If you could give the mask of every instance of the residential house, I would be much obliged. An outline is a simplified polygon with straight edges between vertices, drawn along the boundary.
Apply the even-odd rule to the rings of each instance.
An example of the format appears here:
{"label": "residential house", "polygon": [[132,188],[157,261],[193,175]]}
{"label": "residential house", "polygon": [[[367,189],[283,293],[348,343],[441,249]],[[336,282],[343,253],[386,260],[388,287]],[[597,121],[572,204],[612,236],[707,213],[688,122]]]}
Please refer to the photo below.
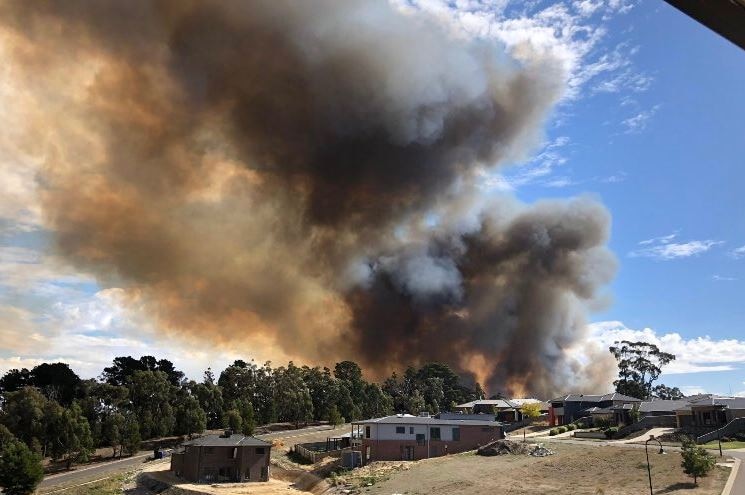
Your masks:
{"label": "residential house", "polygon": [[539,404],[542,411],[548,412],[548,404],[533,398],[504,399],[479,399],[455,406],[456,410],[468,415],[481,414],[490,414],[494,415],[496,420],[504,422],[517,422],[522,420],[522,414],[520,410],[524,405],[532,403]]}
{"label": "residential house", "polygon": [[208,435],[183,443],[183,450],[174,453],[171,458],[171,469],[176,475],[188,481],[202,483],[224,482],[269,481],[269,466],[271,443],[249,436],[234,434],[229,430],[221,435]]}
{"label": "residential house", "polygon": [[[593,412],[598,416],[612,413],[613,423],[627,424],[629,420],[629,412],[634,406],[639,404],[642,400],[617,393],[611,393],[602,395],[571,394],[550,400],[549,417],[550,426],[565,425],[585,417],[592,417]],[[600,411],[606,408],[610,411]]]}
{"label": "residential house", "polygon": [[695,430],[700,430],[715,429],[723,426],[736,418],[745,417],[745,397],[732,397],[718,396],[710,394],[687,399],[687,403],[674,411],[676,416],[677,424],[679,428],[687,428]]}
{"label": "residential house", "polygon": [[491,441],[505,438],[501,423],[494,421],[454,419],[442,419],[426,416],[415,416],[401,414],[384,417],[352,422],[352,448],[362,451],[362,463],[380,460],[416,460],[472,450]]}

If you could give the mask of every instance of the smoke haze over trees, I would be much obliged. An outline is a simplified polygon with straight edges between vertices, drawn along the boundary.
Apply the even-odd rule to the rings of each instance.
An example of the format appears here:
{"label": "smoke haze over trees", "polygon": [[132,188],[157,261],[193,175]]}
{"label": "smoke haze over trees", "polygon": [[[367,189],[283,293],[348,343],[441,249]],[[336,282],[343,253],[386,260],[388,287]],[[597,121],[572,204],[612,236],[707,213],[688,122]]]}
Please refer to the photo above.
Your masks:
{"label": "smoke haze over trees", "polygon": [[[142,311],[161,333],[179,339],[224,346],[262,345],[283,358],[326,365],[352,358],[361,363],[370,377],[382,378],[407,365],[441,361],[489,389],[546,395],[568,388],[583,390],[608,380],[604,365],[577,362],[568,351],[585,339],[585,315],[615,271],[615,261],[606,248],[611,218],[602,206],[588,198],[523,204],[508,195],[484,195],[480,184],[484,173],[524,157],[541,139],[541,124],[564,92],[561,63],[526,46],[509,52],[497,42],[461,37],[422,12],[403,12],[385,1],[329,1],[187,2],[166,0],[92,3],[78,0],[56,3],[10,0],[0,5],[0,36],[18,87],[19,151],[42,159],[40,175],[42,212],[57,253],[105,287],[123,287],[132,311]],[[120,373],[133,366],[160,394],[177,385],[178,379],[155,363],[118,363],[106,372],[110,386],[125,386]],[[378,411],[388,407],[378,390],[338,377],[340,401],[376,396]],[[214,394],[201,389],[208,421],[216,422]],[[305,371],[287,367],[279,375],[294,384]],[[421,398],[430,405],[450,400],[444,390]],[[254,404],[257,417],[265,420],[274,414],[268,404]],[[173,428],[154,419],[146,434]],[[238,365],[230,379],[250,380]],[[224,402],[237,400],[226,380]]]}

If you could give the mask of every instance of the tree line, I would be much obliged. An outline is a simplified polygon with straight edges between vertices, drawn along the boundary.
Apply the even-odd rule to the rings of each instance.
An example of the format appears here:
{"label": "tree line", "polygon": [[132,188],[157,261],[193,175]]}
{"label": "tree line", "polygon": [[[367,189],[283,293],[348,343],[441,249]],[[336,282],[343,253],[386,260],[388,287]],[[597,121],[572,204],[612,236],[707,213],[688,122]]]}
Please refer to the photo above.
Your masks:
{"label": "tree line", "polygon": [[361,366],[351,361],[338,362],[333,369],[307,366],[298,367],[291,361],[286,366],[272,367],[270,362],[259,365],[252,361],[236,360],[216,377],[210,368],[205,371],[201,381],[188,380],[170,361],[149,356],[137,358],[122,356],[114,359],[111,366],[104,368],[98,379],[82,379],[65,363],[43,363],[31,369],[12,369],[0,378],[0,440],[7,457],[27,457],[19,463],[44,457],[70,465],[87,461],[96,448],[110,448],[112,457],[136,453],[144,440],[175,435],[190,436],[208,429],[228,428],[250,435],[257,425],[278,422],[290,422],[296,426],[313,421],[329,421],[333,424],[402,412],[417,414],[425,410],[435,413],[483,396],[480,385],[467,386],[447,364],[431,363],[418,368],[410,367],[400,376],[394,373],[380,384],[364,380]]}

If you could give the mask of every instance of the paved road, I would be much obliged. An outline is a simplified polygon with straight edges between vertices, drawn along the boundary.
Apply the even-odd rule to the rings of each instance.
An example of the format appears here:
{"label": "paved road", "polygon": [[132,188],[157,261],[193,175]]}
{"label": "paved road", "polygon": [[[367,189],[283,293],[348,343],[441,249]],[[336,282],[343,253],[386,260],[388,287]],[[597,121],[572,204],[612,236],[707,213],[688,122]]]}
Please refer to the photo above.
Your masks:
{"label": "paved road", "polygon": [[745,451],[741,450],[734,451],[730,450],[727,454],[742,460],[735,479],[731,489],[729,493],[732,495],[738,495],[745,494]]}
{"label": "paved road", "polygon": [[40,484],[38,489],[42,493],[47,493],[55,491],[65,486],[71,486],[94,480],[102,479],[122,473],[134,468],[142,464],[150,457],[152,457],[152,452],[142,453],[135,456],[113,461],[77,468],[72,471],[47,476]]}
{"label": "paved road", "polygon": [[[39,493],[49,494],[58,491],[63,494],[64,487],[75,486],[96,480],[104,479],[133,469],[143,464],[152,456],[152,452],[144,452],[135,456],[114,461],[96,464],[77,468],[72,471],[46,476],[39,486]],[[283,439],[291,439],[313,434],[323,430],[332,431],[330,427],[325,425],[293,430],[286,430],[256,436],[264,440]],[[340,434],[348,432],[347,425],[339,427],[335,430]],[[169,462],[168,458],[162,462]]]}

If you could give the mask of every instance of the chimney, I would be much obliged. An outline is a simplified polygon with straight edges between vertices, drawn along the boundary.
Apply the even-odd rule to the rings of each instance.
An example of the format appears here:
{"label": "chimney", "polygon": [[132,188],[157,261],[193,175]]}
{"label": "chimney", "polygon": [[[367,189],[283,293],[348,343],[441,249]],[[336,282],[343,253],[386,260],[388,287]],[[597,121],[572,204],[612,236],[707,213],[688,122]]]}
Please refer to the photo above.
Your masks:
{"label": "chimney", "polygon": [[419,415],[421,417],[430,417],[430,413],[427,411],[421,411]]}

